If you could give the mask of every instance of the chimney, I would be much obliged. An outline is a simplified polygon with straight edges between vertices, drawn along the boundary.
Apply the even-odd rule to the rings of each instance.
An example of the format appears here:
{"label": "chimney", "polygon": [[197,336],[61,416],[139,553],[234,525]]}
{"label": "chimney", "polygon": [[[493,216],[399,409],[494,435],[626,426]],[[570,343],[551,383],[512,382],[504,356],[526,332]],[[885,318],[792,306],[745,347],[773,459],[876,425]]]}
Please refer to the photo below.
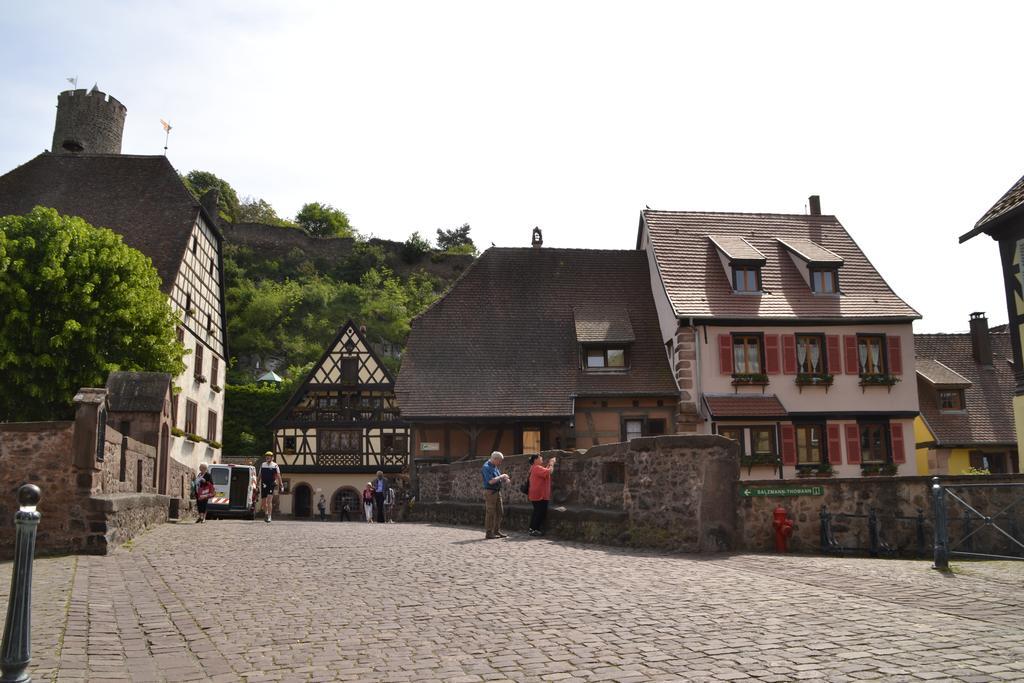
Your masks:
{"label": "chimney", "polygon": [[817,195],[812,195],[808,197],[809,210],[809,214],[815,216],[821,216],[820,197]]}
{"label": "chimney", "polygon": [[216,188],[211,188],[201,196],[200,203],[213,220],[219,224],[220,220],[219,215],[219,190]]}
{"label": "chimney", "polygon": [[970,330],[973,354],[975,362],[985,365],[993,365],[993,359],[991,341],[989,335],[988,321],[983,312],[975,312],[970,314]]}
{"label": "chimney", "polygon": [[541,248],[543,243],[542,233],[539,227],[535,227],[532,232],[532,248]]}

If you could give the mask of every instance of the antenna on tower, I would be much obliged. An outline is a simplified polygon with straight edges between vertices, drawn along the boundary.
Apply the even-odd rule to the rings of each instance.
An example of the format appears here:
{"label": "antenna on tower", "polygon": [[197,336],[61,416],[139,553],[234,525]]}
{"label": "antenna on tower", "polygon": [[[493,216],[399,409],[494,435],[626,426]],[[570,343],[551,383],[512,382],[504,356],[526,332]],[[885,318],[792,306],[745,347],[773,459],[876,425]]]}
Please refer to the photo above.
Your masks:
{"label": "antenna on tower", "polygon": [[168,146],[169,134],[172,129],[171,124],[167,121],[161,118],[160,121],[165,131],[165,139],[164,154],[166,157]]}

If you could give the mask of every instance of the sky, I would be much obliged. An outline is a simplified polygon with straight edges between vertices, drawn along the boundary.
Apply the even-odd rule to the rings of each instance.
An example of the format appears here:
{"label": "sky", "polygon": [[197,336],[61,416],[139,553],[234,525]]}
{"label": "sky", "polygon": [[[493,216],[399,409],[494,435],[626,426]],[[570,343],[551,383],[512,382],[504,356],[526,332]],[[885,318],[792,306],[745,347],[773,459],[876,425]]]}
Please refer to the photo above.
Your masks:
{"label": "sky", "polygon": [[639,213],[643,209],[805,213],[808,195],[820,194],[823,213],[837,216],[896,292],[922,314],[916,331],[966,331],[969,312],[986,311],[993,325],[1007,321],[996,243],[984,235],[960,246],[957,240],[1024,172],[1024,138],[1016,136],[1024,98],[1017,71],[1023,3],[863,2],[449,2],[170,2],[5,0],[0,18],[0,174],[32,158],[51,144],[57,94],[77,75],[79,88],[97,85],[127,106],[123,153],[156,154],[163,152],[162,117],[172,123],[168,157],[179,171],[210,170],[231,183],[240,195],[263,198],[288,217],[306,202],[319,200],[344,210],[361,233],[398,240],[468,223],[477,246],[528,246],[533,226],[542,227],[545,247],[634,249]]}

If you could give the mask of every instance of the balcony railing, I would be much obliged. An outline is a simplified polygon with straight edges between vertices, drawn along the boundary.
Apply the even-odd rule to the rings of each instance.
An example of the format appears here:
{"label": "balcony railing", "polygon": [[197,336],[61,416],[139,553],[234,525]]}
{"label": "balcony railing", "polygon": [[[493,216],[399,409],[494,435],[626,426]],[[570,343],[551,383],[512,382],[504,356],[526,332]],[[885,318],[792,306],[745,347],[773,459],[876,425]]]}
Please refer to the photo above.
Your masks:
{"label": "balcony railing", "polygon": [[[348,452],[350,453],[326,453],[306,454],[299,457],[294,464],[298,466],[307,466],[352,468],[389,467],[405,467],[409,460],[409,454],[404,452],[368,453]],[[285,453],[286,462],[290,463],[295,456],[291,454]]]}
{"label": "balcony railing", "polygon": [[340,424],[358,422],[391,422],[400,420],[399,411],[390,409],[356,408],[354,409],[339,409],[319,410],[293,414],[293,421],[300,424]]}

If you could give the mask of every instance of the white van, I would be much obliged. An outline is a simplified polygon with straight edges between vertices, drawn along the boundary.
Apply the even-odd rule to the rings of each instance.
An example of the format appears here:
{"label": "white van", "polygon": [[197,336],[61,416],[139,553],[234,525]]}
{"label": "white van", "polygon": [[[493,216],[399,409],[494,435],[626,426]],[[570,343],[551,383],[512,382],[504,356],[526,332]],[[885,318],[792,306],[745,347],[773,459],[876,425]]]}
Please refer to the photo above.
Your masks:
{"label": "white van", "polygon": [[209,499],[207,506],[207,519],[228,517],[239,517],[255,520],[258,502],[258,491],[255,467],[248,465],[214,464],[209,466],[209,471],[212,477],[215,490],[214,496]]}

